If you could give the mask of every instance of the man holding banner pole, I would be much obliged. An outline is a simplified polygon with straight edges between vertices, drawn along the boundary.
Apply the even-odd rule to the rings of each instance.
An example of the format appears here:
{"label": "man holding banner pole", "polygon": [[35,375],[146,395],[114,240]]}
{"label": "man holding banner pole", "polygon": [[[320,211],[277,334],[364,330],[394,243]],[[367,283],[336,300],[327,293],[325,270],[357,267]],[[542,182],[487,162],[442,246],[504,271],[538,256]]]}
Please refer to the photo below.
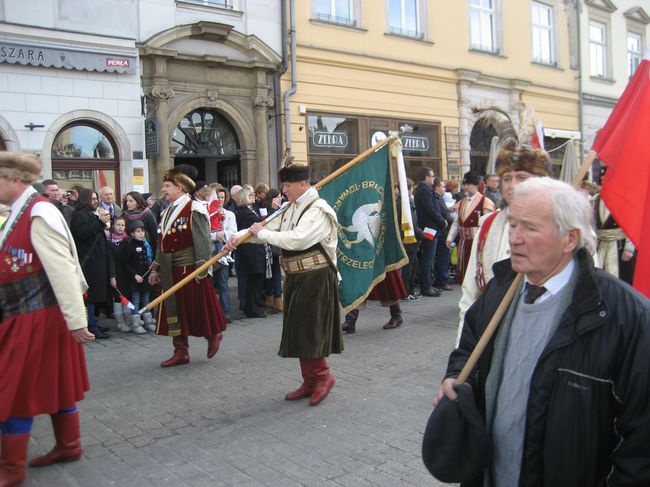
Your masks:
{"label": "man holding banner pole", "polygon": [[338,281],[336,264],[337,232],[337,215],[327,202],[319,197],[318,191],[310,186],[310,167],[289,162],[278,172],[282,191],[292,205],[278,218],[269,222],[266,226],[256,223],[247,230],[238,232],[227,241],[226,248],[234,250],[239,239],[248,231],[254,235],[249,241],[260,243],[269,243],[282,249],[282,267],[285,273],[283,330],[279,353],[281,357],[299,358],[303,381],[302,385],[296,390],[287,394],[284,398],[289,401],[310,397],[309,404],[313,406],[325,399],[335,383],[326,360],[331,353],[342,353],[343,347],[339,312]]}

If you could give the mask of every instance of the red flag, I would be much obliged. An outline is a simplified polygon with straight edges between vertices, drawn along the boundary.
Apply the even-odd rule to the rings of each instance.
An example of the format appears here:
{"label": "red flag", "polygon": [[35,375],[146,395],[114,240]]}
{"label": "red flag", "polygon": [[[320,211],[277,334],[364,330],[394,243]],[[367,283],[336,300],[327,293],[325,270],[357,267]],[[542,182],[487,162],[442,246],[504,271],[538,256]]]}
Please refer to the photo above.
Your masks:
{"label": "red flag", "polygon": [[650,298],[650,139],[650,69],[650,49],[634,74],[603,128],[599,131],[592,147],[601,161],[607,165],[607,171],[604,178],[601,193],[603,199],[616,221],[636,247],[638,253],[635,272],[634,287]]}

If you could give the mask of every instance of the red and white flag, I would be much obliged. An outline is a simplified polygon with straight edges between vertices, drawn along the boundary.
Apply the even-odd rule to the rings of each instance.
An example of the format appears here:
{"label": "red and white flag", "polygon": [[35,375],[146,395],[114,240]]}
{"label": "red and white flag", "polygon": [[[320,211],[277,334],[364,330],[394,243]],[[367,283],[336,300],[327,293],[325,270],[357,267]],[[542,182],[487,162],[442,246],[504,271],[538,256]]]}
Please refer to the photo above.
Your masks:
{"label": "red and white flag", "polygon": [[649,141],[650,131],[650,48],[643,59],[612,112],[604,127],[599,131],[592,147],[602,162],[608,166],[602,185],[601,196],[616,221],[636,247],[638,252],[635,271],[634,287],[650,299],[650,145]]}
{"label": "red and white flag", "polygon": [[434,240],[436,236],[437,232],[435,229],[429,227],[425,227],[423,231],[423,236],[429,240]]}
{"label": "red and white flag", "polygon": [[130,309],[133,310],[135,309],[135,305],[132,304],[129,299],[124,296],[125,295],[120,295],[120,303]]}
{"label": "red and white flag", "polygon": [[535,127],[532,139],[532,145],[539,149],[545,150],[544,143],[544,134],[542,122],[543,121],[539,120],[535,123]]}

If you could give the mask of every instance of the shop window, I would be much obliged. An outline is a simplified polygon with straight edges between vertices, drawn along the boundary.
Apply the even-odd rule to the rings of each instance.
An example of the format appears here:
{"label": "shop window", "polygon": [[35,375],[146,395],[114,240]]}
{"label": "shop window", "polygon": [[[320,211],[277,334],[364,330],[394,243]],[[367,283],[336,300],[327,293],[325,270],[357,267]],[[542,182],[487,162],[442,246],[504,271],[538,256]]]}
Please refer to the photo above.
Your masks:
{"label": "shop window", "polygon": [[372,146],[373,137],[380,131],[386,136],[391,132],[396,132],[402,127],[409,132],[402,135],[403,151],[407,175],[412,178],[416,175],[419,168],[424,166],[431,167],[438,175],[441,170],[440,139],[440,125],[435,122],[428,122],[382,118],[328,114],[317,114],[309,113],[307,117],[308,137],[308,160],[312,170],[312,179],[319,180],[326,176]]}
{"label": "shop window", "polygon": [[309,148],[309,152],[315,154],[321,153],[334,154],[348,154],[355,155],[359,152],[358,129],[358,120],[354,118],[320,115],[309,115],[308,120]]}
{"label": "shop window", "polygon": [[116,145],[109,134],[91,123],[76,122],[63,128],[56,137],[52,146],[52,160],[53,178],[61,188],[68,189],[75,185],[98,190],[102,187],[109,186],[113,188],[116,194],[116,201],[119,201],[119,157]]}

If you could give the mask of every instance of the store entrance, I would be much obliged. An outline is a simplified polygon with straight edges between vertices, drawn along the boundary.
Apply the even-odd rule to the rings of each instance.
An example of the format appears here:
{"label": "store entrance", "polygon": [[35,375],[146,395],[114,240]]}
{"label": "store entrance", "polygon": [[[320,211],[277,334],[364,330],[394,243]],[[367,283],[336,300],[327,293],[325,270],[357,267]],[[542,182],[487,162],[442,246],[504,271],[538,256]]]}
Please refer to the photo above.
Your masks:
{"label": "store entrance", "polygon": [[235,184],[241,184],[240,146],[237,136],[232,126],[224,116],[216,110],[207,108],[200,108],[187,113],[181,120],[174,131],[171,144],[175,150],[174,157],[174,165],[189,164],[195,167],[199,171],[198,179],[209,183],[218,182],[228,188]]}

